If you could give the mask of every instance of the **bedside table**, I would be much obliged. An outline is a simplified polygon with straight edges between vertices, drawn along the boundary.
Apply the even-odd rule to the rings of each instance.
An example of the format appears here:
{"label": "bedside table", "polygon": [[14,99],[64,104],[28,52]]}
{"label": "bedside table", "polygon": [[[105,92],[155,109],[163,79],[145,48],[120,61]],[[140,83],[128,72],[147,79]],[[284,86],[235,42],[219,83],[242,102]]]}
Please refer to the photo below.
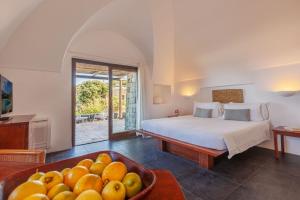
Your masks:
{"label": "bedside table", "polygon": [[300,138],[300,131],[288,130],[286,129],[282,126],[278,127],[276,127],[272,129],[274,137],[274,145],[275,157],[278,161],[279,157],[278,146],[278,137],[276,136],[280,135],[281,137],[281,152],[283,155],[285,154],[284,139],[285,136],[296,137]]}

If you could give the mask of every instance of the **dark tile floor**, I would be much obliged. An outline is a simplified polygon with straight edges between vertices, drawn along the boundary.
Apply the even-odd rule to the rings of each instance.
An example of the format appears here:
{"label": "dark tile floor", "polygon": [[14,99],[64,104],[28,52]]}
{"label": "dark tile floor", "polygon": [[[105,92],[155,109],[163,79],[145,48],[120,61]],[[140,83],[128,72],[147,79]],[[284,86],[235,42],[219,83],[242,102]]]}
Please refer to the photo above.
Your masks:
{"label": "dark tile floor", "polygon": [[111,150],[119,152],[136,161],[142,163],[147,167],[152,168],[161,168],[170,170],[177,178],[188,200],[270,200],[295,200],[300,199],[300,157],[288,154],[283,158],[278,161],[274,160],[273,151],[257,147],[251,149],[229,160],[225,157],[220,159],[212,170],[206,170],[198,167],[196,163],[190,161],[158,150],[156,141],[152,139],[138,137],[136,138],[113,142],[107,141],[79,146],[67,151],[55,153],[47,155],[47,162],[52,162],[63,159],[90,153],[102,150]]}

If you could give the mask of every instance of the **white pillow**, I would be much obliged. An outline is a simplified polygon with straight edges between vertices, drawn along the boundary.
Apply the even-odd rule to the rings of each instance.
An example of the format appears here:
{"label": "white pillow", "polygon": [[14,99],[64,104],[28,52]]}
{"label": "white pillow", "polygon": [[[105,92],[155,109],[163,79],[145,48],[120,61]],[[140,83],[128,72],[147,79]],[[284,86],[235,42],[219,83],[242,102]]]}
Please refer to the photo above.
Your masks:
{"label": "white pillow", "polygon": [[222,114],[222,104],[218,102],[209,102],[205,103],[201,102],[194,102],[194,105],[193,114],[195,114],[196,108],[208,109],[212,109],[213,110],[212,113],[212,118],[217,118],[221,116]]}
{"label": "white pillow", "polygon": [[253,121],[263,121],[268,119],[268,113],[266,113],[268,109],[267,108],[266,104],[260,103],[230,103],[228,104],[224,104],[224,109],[249,109],[250,111],[250,120]]}

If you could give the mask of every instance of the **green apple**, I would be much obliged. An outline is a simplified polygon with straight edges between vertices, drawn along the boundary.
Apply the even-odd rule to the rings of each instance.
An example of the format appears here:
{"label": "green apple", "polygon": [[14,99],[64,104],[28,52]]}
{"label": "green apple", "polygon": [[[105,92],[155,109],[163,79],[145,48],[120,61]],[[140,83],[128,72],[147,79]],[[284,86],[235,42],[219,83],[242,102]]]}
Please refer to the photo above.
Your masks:
{"label": "green apple", "polygon": [[42,172],[38,172],[37,170],[37,172],[31,175],[28,179],[29,180],[38,180],[43,176],[46,174]]}
{"label": "green apple", "polygon": [[122,182],[124,185],[126,189],[126,196],[130,198],[134,196],[141,191],[142,187],[142,181],[140,177],[137,173],[131,172],[126,174]]}

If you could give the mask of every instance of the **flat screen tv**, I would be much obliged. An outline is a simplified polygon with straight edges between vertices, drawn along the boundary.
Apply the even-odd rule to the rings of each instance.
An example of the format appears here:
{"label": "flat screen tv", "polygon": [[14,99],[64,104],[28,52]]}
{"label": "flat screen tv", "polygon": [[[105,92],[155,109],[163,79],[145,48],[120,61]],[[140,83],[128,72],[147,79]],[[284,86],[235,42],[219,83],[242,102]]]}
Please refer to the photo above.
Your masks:
{"label": "flat screen tv", "polygon": [[0,82],[1,88],[0,92],[1,98],[1,115],[4,114],[9,113],[13,111],[13,86],[12,82],[5,78],[4,76],[0,75]]}

